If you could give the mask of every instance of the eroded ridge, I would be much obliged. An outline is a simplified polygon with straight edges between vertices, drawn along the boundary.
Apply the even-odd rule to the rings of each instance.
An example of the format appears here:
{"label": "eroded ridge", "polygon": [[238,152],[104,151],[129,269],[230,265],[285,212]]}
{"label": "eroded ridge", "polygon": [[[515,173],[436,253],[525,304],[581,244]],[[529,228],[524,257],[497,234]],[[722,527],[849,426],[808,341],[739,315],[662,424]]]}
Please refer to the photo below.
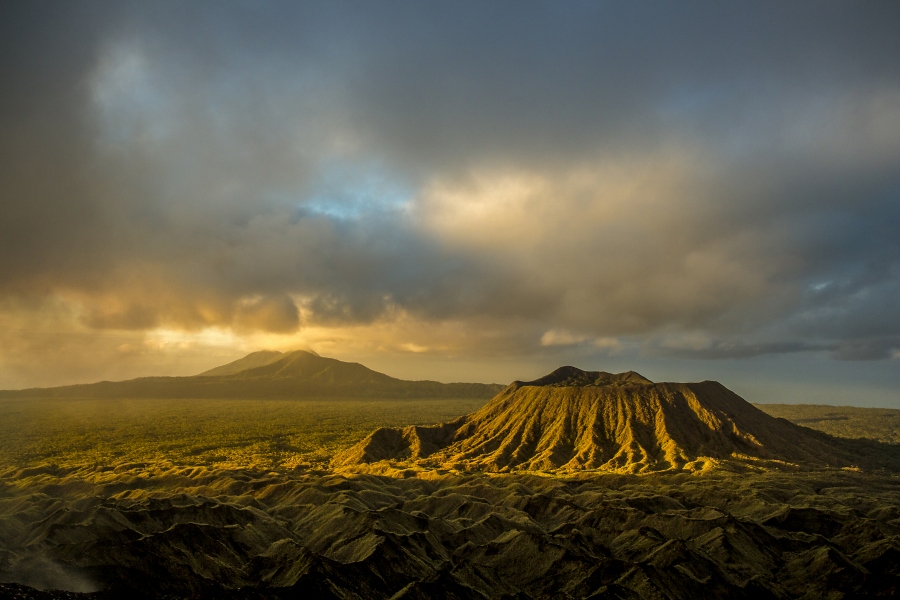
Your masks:
{"label": "eroded ridge", "polygon": [[439,425],[378,429],[356,445],[334,457],[334,467],[357,467],[387,461],[402,462],[419,467],[503,472],[514,470],[566,472],[590,470],[635,473],[662,471],[700,471],[725,465],[763,468],[780,467],[856,467],[862,464],[879,465],[878,457],[867,456],[852,444],[767,415],[718,382],[680,383],[655,383],[632,371],[618,374],[584,371],[568,365],[532,382],[513,382],[475,413]]}
{"label": "eroded ridge", "polygon": [[[42,468],[0,474],[0,582],[15,582],[20,586],[0,586],[0,597],[67,598],[243,598],[270,599],[307,598],[367,600],[439,598],[483,600],[488,598],[573,600],[591,598],[894,598],[900,588],[900,498],[896,478],[843,471],[822,472],[639,476],[602,474],[549,477],[518,473],[400,478],[244,470],[233,471],[160,465],[121,465],[114,470]],[[21,585],[86,593],[34,593]]]}

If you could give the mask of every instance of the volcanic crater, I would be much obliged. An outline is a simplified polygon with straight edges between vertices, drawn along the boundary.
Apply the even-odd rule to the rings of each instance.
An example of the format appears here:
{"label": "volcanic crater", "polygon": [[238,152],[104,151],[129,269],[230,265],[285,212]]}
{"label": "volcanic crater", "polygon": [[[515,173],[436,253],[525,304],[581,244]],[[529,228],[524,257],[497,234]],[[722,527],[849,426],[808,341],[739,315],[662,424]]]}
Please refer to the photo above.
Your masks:
{"label": "volcanic crater", "polygon": [[653,382],[633,371],[615,374],[602,371],[586,371],[566,365],[537,380],[511,383],[478,411],[439,425],[377,429],[362,441],[334,457],[331,466],[352,468],[381,463],[399,463],[418,467],[491,472],[526,471],[568,472],[593,471],[640,473],[663,471],[701,471],[719,467],[856,467],[871,460],[848,440],[837,439],[764,413],[718,382],[706,381],[695,383]]}

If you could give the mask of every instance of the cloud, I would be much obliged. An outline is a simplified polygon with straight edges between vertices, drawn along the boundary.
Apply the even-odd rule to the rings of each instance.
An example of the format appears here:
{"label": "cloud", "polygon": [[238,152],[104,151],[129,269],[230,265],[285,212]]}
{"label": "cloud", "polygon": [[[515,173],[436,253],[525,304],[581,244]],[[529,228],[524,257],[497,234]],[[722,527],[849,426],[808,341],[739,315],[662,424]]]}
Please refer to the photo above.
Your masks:
{"label": "cloud", "polygon": [[296,331],[300,326],[300,314],[295,302],[287,295],[279,297],[262,297],[250,298],[241,302],[235,318],[235,329],[242,330],[288,333]]}
{"label": "cloud", "polygon": [[820,352],[833,349],[829,346],[801,342],[775,342],[747,343],[728,341],[711,340],[702,346],[680,345],[674,345],[670,343],[654,344],[649,345],[644,349],[648,354],[683,358],[707,360],[738,359],[748,358],[766,355],[780,355],[800,353]]}
{"label": "cloud", "polygon": [[576,334],[566,330],[553,329],[545,331],[540,339],[541,346],[549,347],[558,346],[573,346],[588,343],[595,348],[604,349],[611,351],[619,351],[623,348],[621,343],[616,337],[593,337],[581,334]]}
{"label": "cloud", "polygon": [[546,346],[560,346],[580,344],[588,340],[589,336],[574,334],[564,330],[554,330],[547,330],[541,337],[541,345]]}
{"label": "cloud", "polygon": [[833,354],[836,358],[844,360],[876,360],[892,358],[897,358],[898,353],[900,353],[900,336],[896,337],[887,337],[870,339],[850,340],[840,342],[833,350]]}
{"label": "cloud", "polygon": [[[121,337],[108,346],[141,348],[148,331],[228,331],[238,348],[263,340],[333,340],[386,351],[428,354],[523,355],[572,345],[604,350],[644,347],[663,354],[711,358],[818,352],[843,360],[889,358],[900,324],[895,305],[900,282],[900,131],[897,5],[751,5],[678,4],[649,11],[629,6],[329,4],[225,3],[212,12],[180,3],[11,6],[2,9],[0,69],[8,88],[0,106],[0,302],[45,308],[1,310],[17,331],[39,331],[46,306],[66,306],[53,314],[88,348],[90,335]],[[707,340],[697,347],[660,344],[662,339]],[[49,350],[17,344],[35,360]],[[5,349],[0,364],[26,363]]]}

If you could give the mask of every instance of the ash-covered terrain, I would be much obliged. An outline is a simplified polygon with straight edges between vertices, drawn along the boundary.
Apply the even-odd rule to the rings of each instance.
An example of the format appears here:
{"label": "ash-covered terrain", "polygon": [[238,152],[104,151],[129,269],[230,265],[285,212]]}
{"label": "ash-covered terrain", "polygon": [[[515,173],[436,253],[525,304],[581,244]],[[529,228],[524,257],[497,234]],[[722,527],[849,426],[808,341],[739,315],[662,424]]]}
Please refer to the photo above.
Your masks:
{"label": "ash-covered terrain", "polygon": [[[514,382],[477,411],[433,425],[390,426],[339,438],[357,441],[334,448],[332,461],[223,461],[204,453],[136,460],[132,453],[87,463],[84,453],[46,449],[48,460],[6,452],[0,484],[0,598],[332,598],[351,599],[430,598],[889,598],[900,592],[900,446],[870,440],[837,438],[767,415],[718,383],[653,383],[635,373],[586,372],[568,366],[534,382]],[[265,411],[319,406],[298,397],[287,404],[265,404]],[[371,405],[345,399],[348,412]],[[28,419],[23,405],[16,405],[23,429]],[[409,403],[420,417],[423,404]],[[241,377],[240,371],[213,376]],[[243,403],[239,419],[249,419]]]}

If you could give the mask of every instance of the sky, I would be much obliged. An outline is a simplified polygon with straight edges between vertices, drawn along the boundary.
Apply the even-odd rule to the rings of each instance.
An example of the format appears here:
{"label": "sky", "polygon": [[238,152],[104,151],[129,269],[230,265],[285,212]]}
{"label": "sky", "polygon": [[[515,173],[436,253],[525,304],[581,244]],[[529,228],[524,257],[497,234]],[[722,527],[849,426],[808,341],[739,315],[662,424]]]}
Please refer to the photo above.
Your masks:
{"label": "sky", "polygon": [[0,3],[0,389],[45,386],[152,375],[191,375],[257,350],[307,348],[404,378],[496,382],[535,378],[563,364],[610,371],[633,369],[656,381],[717,379],[752,401],[900,407],[900,37],[900,2],[689,2],[45,2]]}

